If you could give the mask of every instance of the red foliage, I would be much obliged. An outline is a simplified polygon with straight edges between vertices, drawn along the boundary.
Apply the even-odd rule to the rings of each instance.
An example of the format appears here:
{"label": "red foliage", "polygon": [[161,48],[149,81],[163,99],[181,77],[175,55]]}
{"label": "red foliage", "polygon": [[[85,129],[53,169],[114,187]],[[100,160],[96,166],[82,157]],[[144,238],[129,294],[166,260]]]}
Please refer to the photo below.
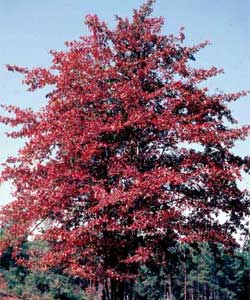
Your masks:
{"label": "red foliage", "polygon": [[[248,211],[248,193],[238,189],[236,182],[242,169],[249,171],[249,158],[242,158],[234,155],[231,149],[237,139],[244,139],[249,133],[249,126],[238,127],[227,125],[235,123],[227,104],[248,93],[244,92],[232,94],[211,94],[206,87],[202,88],[197,84],[223,71],[213,68],[208,70],[194,69],[189,62],[197,51],[206,46],[207,42],[191,47],[183,46],[184,36],[182,29],[179,36],[164,35],[160,32],[164,19],[150,17],[152,1],[148,1],[140,10],[135,10],[131,21],[117,17],[117,28],[111,30],[95,16],[87,16],[86,23],[92,33],[88,36],[82,36],[79,41],[67,42],[68,51],[50,51],[54,59],[49,69],[38,68],[31,70],[8,65],[9,70],[23,73],[25,82],[31,91],[50,85],[53,91],[47,95],[48,103],[41,111],[22,110],[14,106],[4,107],[7,111],[14,113],[14,117],[1,117],[1,122],[11,126],[22,126],[17,131],[9,134],[12,138],[23,137],[28,139],[16,158],[11,157],[6,163],[2,176],[2,181],[11,181],[15,189],[14,201],[2,209],[1,218],[5,231],[5,240],[1,241],[3,247],[10,244],[18,251],[18,245],[29,234],[49,243],[48,251],[40,251],[41,260],[35,262],[43,266],[60,265],[73,274],[95,280],[108,276],[117,279],[133,277],[139,263],[158,259],[172,241],[218,241],[228,245],[233,243],[232,234],[240,224],[240,220]],[[222,226],[216,218],[221,211],[229,214],[229,220]],[[193,149],[186,147],[190,142],[200,146]]]}

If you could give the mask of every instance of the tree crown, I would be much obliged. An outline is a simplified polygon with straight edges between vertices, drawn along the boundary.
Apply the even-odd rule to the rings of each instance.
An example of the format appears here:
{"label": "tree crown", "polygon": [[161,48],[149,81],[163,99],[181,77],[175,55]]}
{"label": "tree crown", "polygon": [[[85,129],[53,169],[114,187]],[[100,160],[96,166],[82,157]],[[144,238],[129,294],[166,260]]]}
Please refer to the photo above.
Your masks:
{"label": "tree crown", "polygon": [[[239,190],[236,182],[242,169],[249,172],[249,158],[242,158],[233,154],[232,147],[237,139],[245,139],[249,132],[249,126],[235,127],[226,124],[236,124],[227,103],[246,95],[246,91],[230,94],[211,94],[206,87],[200,87],[200,83],[223,71],[214,67],[208,70],[198,69],[191,66],[190,61],[194,60],[196,52],[206,46],[208,41],[192,47],[184,46],[185,37],[182,29],[179,36],[161,34],[163,19],[150,17],[153,1],[151,0],[134,12],[132,20],[117,17],[117,26],[113,31],[95,15],[87,16],[86,23],[90,30],[90,35],[80,37],[79,41],[67,42],[68,51],[52,51],[52,67],[28,69],[8,65],[8,70],[22,73],[30,91],[49,86],[53,89],[47,96],[48,104],[39,111],[23,110],[14,106],[3,106],[9,113],[14,113],[14,117],[1,116],[1,122],[14,127],[22,127],[8,135],[13,138],[24,137],[28,140],[17,156],[8,158],[1,176],[2,181],[12,181],[15,190],[14,201],[2,208],[1,219],[5,227],[5,238],[1,240],[2,247],[11,244],[17,252],[21,241],[29,235],[45,241],[49,247],[33,249],[30,257],[30,264],[52,267],[59,264],[71,273],[79,276],[101,280],[106,277],[121,279],[132,276],[140,263],[149,261],[164,262],[167,249],[177,241],[215,241],[229,245],[234,243],[232,236],[244,215],[248,213],[248,192]],[[220,212],[226,212],[230,217],[224,224],[220,224],[217,218]],[[200,145],[201,150],[184,147],[191,142]],[[41,261],[36,260],[37,255],[41,257]]]}

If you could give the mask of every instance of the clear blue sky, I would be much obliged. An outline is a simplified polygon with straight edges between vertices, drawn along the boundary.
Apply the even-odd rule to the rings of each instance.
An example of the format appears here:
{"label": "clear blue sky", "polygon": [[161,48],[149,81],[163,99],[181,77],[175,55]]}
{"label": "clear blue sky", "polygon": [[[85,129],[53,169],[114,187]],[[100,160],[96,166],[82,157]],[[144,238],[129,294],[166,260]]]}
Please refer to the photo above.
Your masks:
{"label": "clear blue sky", "polygon": [[[38,66],[48,66],[50,62],[50,57],[47,52],[51,49],[64,49],[64,41],[75,39],[88,32],[83,22],[85,15],[91,13],[97,14],[114,27],[114,15],[131,16],[132,9],[140,5],[145,1],[139,0],[93,0],[89,1],[79,0],[45,0],[41,1],[23,0],[0,0],[0,103],[16,104],[22,107],[30,107],[37,109],[46,103],[43,92],[29,93],[25,91],[25,87],[21,85],[21,77],[17,74],[7,72],[4,67],[6,63],[29,67]],[[207,39],[213,43],[198,55],[196,65],[202,67],[216,66],[224,68],[225,74],[209,81],[209,87],[213,90],[217,88],[223,91],[232,92],[250,88],[250,39],[249,0],[177,0],[173,1],[167,0],[158,0],[155,5],[154,15],[164,17],[166,22],[164,29],[164,33],[177,33],[181,26],[185,27],[187,44],[195,44]],[[16,153],[22,142],[8,140],[4,133],[7,129],[0,126],[0,163],[7,157]],[[232,107],[235,117],[239,119],[241,124],[250,123],[250,97],[240,100],[240,101]],[[238,154],[250,155],[250,138],[244,143],[239,143],[235,150]],[[0,204],[5,203],[10,199],[8,186],[3,186],[0,190]],[[246,178],[244,184],[250,185],[249,178]]]}

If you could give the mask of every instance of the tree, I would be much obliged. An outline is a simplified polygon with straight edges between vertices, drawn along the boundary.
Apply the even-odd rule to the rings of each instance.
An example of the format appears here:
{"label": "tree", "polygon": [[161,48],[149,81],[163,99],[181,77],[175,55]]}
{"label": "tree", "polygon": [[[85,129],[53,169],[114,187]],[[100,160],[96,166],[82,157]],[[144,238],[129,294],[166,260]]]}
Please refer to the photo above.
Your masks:
{"label": "tree", "polygon": [[[0,279],[4,279],[6,293],[9,292],[16,295],[24,300],[27,299],[51,300],[55,299],[76,300],[86,300],[86,298],[83,291],[86,286],[86,282],[80,278],[70,276],[63,274],[60,268],[48,270],[41,272],[37,270],[31,270],[21,265],[17,264],[15,260],[12,256],[12,248],[7,248],[0,258]],[[33,242],[25,241],[22,245],[19,256],[26,257],[29,249],[36,248],[45,247],[44,243],[38,242]],[[4,236],[3,232],[2,236]]]}
{"label": "tree", "polygon": [[[249,253],[248,249],[237,249],[232,253],[226,253],[221,245],[215,244],[200,243],[196,245],[177,245],[175,249],[176,256],[174,260],[169,260],[168,264],[172,261],[172,265],[165,269],[159,268],[153,271],[146,266],[141,267],[140,277],[134,287],[135,299],[151,300],[152,299],[169,299],[182,300],[185,298],[189,300],[207,300],[211,299],[216,300],[226,300],[249,299]],[[169,280],[166,282],[165,278],[171,279],[171,289],[166,297],[166,283],[169,288]],[[185,267],[186,271],[182,269]]]}
{"label": "tree", "polygon": [[[67,42],[68,51],[52,51],[52,67],[28,69],[8,65],[8,70],[22,73],[30,91],[49,86],[51,91],[47,96],[48,104],[38,112],[13,106],[2,106],[15,116],[1,116],[1,122],[19,129],[8,134],[13,138],[26,138],[27,142],[16,157],[9,158],[1,175],[2,181],[12,181],[15,190],[13,201],[2,209],[1,216],[2,224],[9,224],[5,229],[5,239],[1,242],[2,248],[11,245],[17,254],[21,241],[29,235],[48,243],[48,248],[31,252],[28,263],[19,259],[23,264],[52,267],[59,265],[70,273],[103,285],[103,299],[123,299],[128,282],[136,276],[140,264],[150,262],[163,265],[167,259],[168,249],[174,241],[208,241],[221,242],[227,246],[234,245],[233,233],[240,224],[240,220],[248,213],[248,192],[239,190],[237,183],[242,170],[249,172],[250,164],[249,159],[234,155],[232,151],[235,141],[246,138],[249,133],[249,126],[237,127],[227,104],[248,93],[212,94],[199,84],[223,71],[213,67],[207,71],[190,66],[197,51],[206,46],[207,42],[189,48],[183,44],[185,37],[182,29],[178,36],[160,34],[164,19],[150,17],[154,0],[150,0],[138,10],[134,10],[132,21],[117,17],[117,26],[113,31],[96,16],[87,16],[86,23],[90,30],[90,35],[81,37],[79,41]],[[228,222],[220,224],[217,218],[221,210],[229,215]],[[197,145],[190,149],[186,144]]]}

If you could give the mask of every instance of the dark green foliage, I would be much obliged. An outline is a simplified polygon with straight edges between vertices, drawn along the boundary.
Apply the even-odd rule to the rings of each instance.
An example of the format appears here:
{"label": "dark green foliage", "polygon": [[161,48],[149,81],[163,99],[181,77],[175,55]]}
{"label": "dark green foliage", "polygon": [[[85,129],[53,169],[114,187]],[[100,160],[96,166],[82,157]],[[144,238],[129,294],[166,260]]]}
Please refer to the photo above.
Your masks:
{"label": "dark green foliage", "polygon": [[158,274],[150,270],[145,266],[141,266],[141,275],[137,282],[134,286],[134,293],[136,297],[136,299],[140,300],[147,299],[157,300],[161,298],[160,297],[164,292],[164,279],[165,275],[162,269],[158,273]]}
{"label": "dark green foliage", "polygon": [[249,247],[242,250],[237,250],[232,254],[226,253],[221,246],[204,244],[201,244],[195,247],[184,245],[179,246],[175,248],[176,254],[175,259],[169,260],[166,264],[165,268],[159,268],[158,271],[152,271],[150,267],[145,266],[141,267],[141,276],[134,287],[134,299],[143,300],[181,300],[185,299],[185,292],[187,300],[249,300],[250,280],[249,274],[250,266],[250,256]]}
{"label": "dark green foliage", "polygon": [[44,272],[30,272],[26,274],[21,273],[19,267],[13,267],[8,270],[2,270],[2,272],[8,285],[8,289],[24,299],[31,299],[31,297],[37,296],[37,299],[56,300],[56,299],[67,300],[84,300],[84,293],[83,286],[78,284],[71,278],[65,275],[59,274],[52,271]]}
{"label": "dark green foliage", "polygon": [[[0,258],[0,272],[5,279],[9,291],[19,296],[24,300],[60,300],[84,300],[84,288],[87,286],[85,281],[80,279],[71,277],[61,273],[60,270],[51,270],[44,272],[35,271],[29,270],[23,266],[17,265],[15,261],[12,257],[12,249],[8,248],[2,255]],[[36,243],[24,242],[20,256],[21,257],[27,256],[27,250],[35,245],[37,247]]]}
{"label": "dark green foliage", "polygon": [[50,299],[78,300],[83,299],[83,292],[80,287],[75,286],[73,282],[67,276],[54,273],[51,271],[46,273],[34,272],[30,273],[25,279],[24,285],[27,290],[31,290],[31,294],[35,294],[40,295],[38,294],[46,295]]}
{"label": "dark green foliage", "polygon": [[[237,250],[232,254],[226,253],[221,246],[210,244],[193,244],[192,246],[176,244],[166,252],[166,260],[164,266],[155,265],[152,263],[146,266],[141,266],[139,279],[135,283],[131,285],[132,289],[127,286],[127,293],[130,295],[128,300],[181,300],[185,299],[185,293],[187,300],[249,300],[249,281],[250,259],[249,245],[247,242],[242,250]],[[10,248],[0,257],[0,271],[3,275],[7,283],[9,290],[24,299],[45,300],[80,300],[93,299],[84,294],[84,290],[88,285],[88,283],[78,278],[73,278],[64,274],[59,270],[52,270],[45,272],[32,271],[17,265],[11,256],[12,252]],[[32,243],[23,243],[23,249],[21,256],[27,255],[27,249],[33,246]]]}

